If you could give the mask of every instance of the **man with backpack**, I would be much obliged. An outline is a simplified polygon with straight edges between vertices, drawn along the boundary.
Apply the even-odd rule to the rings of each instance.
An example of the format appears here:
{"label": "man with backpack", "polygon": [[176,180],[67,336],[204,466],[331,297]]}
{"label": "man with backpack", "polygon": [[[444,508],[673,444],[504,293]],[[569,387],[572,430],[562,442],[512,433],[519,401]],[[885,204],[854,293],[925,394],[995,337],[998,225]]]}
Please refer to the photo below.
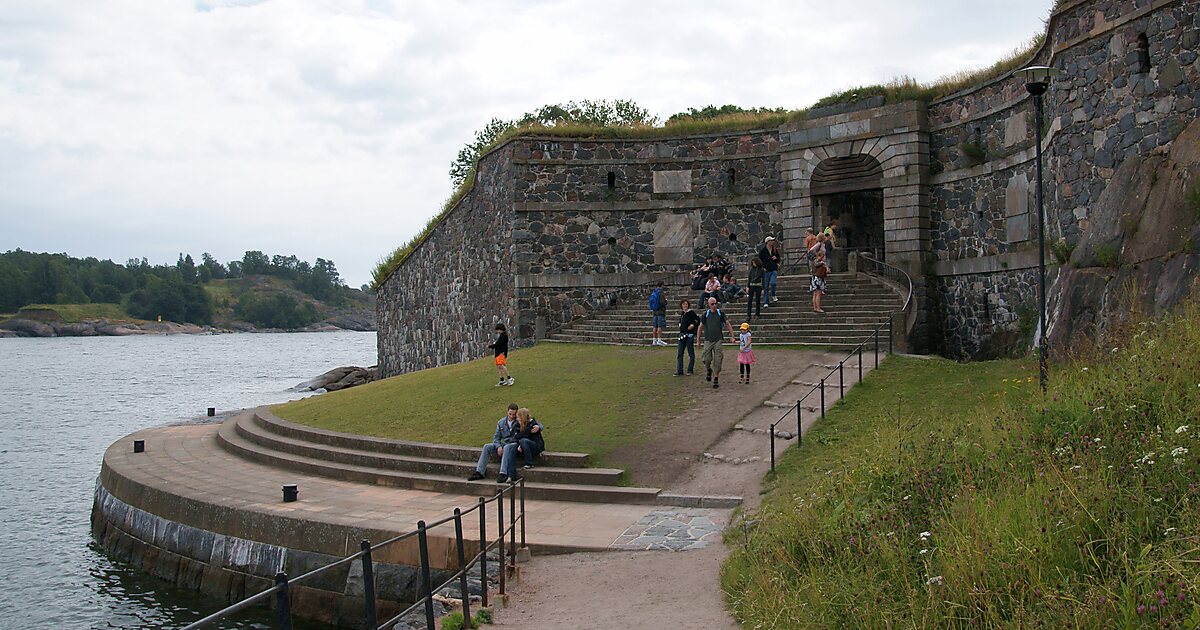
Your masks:
{"label": "man with backpack", "polygon": [[650,295],[648,301],[648,305],[649,309],[652,313],[652,326],[653,328],[651,345],[660,346],[665,346],[669,345],[661,338],[663,328],[666,328],[666,299],[665,292],[662,281],[658,281],[655,288]]}
{"label": "man with backpack", "polygon": [[724,338],[722,327],[729,333],[729,337],[735,344],[737,341],[731,325],[723,314],[718,308],[718,302],[716,298],[709,298],[707,303],[708,307],[701,319],[701,326],[703,342],[702,360],[706,367],[706,380],[711,381],[714,389],[719,388],[719,380],[723,359],[722,343]]}

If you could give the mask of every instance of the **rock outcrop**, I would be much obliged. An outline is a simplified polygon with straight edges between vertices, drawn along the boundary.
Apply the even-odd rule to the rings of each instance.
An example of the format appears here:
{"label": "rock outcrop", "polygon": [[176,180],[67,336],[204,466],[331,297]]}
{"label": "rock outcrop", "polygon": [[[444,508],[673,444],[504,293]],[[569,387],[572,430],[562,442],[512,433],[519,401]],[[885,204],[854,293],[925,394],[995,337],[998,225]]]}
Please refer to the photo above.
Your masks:
{"label": "rock outcrop", "polygon": [[315,378],[297,385],[292,389],[299,392],[314,391],[336,391],[371,382],[378,379],[378,366],[367,368],[352,366],[335,368]]}
{"label": "rock outcrop", "polygon": [[1200,120],[1193,121],[1172,143],[1147,156],[1130,157],[1121,164],[1092,209],[1088,224],[1070,257],[1069,264],[1060,268],[1049,289],[1049,341],[1052,348],[1063,349],[1082,337],[1095,338],[1126,320],[1133,311],[1159,317],[1189,297],[1200,294],[1200,179]]}

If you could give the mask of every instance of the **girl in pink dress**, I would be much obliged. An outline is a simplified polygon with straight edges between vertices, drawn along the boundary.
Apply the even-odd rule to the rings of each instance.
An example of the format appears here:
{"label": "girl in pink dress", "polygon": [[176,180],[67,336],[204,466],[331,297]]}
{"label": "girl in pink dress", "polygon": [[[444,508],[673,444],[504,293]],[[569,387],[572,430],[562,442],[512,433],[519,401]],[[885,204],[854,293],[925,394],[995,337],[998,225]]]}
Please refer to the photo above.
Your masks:
{"label": "girl in pink dress", "polygon": [[755,354],[752,348],[752,339],[749,323],[742,323],[740,327],[739,342],[739,351],[737,357],[737,361],[739,365],[739,383],[750,384],[750,379],[751,365],[756,362]]}

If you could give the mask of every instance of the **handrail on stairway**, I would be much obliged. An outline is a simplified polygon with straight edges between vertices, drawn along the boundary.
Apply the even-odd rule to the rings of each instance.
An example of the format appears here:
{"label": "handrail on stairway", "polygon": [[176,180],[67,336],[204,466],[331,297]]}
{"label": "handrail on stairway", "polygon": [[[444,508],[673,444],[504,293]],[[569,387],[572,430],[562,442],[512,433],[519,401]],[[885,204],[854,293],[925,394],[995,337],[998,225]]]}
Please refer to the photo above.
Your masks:
{"label": "handrail on stairway", "polygon": [[[903,269],[874,258],[862,252],[858,257],[860,264],[859,269],[865,273],[890,279],[902,285],[907,284],[908,292],[900,312],[908,315],[912,302],[914,290],[912,279]],[[906,320],[905,333],[909,332],[911,325]]]}

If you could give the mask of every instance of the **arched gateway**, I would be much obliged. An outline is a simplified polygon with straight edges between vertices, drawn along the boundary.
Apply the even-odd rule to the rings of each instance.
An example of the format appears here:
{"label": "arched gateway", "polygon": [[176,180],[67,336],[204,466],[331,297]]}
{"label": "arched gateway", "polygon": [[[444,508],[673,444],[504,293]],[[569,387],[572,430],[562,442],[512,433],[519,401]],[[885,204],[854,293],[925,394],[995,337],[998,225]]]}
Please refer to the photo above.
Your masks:
{"label": "arched gateway", "polygon": [[800,241],[807,227],[819,228],[836,218],[845,233],[841,246],[881,254],[887,261],[915,272],[920,269],[922,253],[929,251],[929,140],[925,110],[919,103],[904,103],[891,106],[830,115],[786,125],[781,131],[781,168],[787,191],[783,203],[785,214],[785,236],[790,243]]}

